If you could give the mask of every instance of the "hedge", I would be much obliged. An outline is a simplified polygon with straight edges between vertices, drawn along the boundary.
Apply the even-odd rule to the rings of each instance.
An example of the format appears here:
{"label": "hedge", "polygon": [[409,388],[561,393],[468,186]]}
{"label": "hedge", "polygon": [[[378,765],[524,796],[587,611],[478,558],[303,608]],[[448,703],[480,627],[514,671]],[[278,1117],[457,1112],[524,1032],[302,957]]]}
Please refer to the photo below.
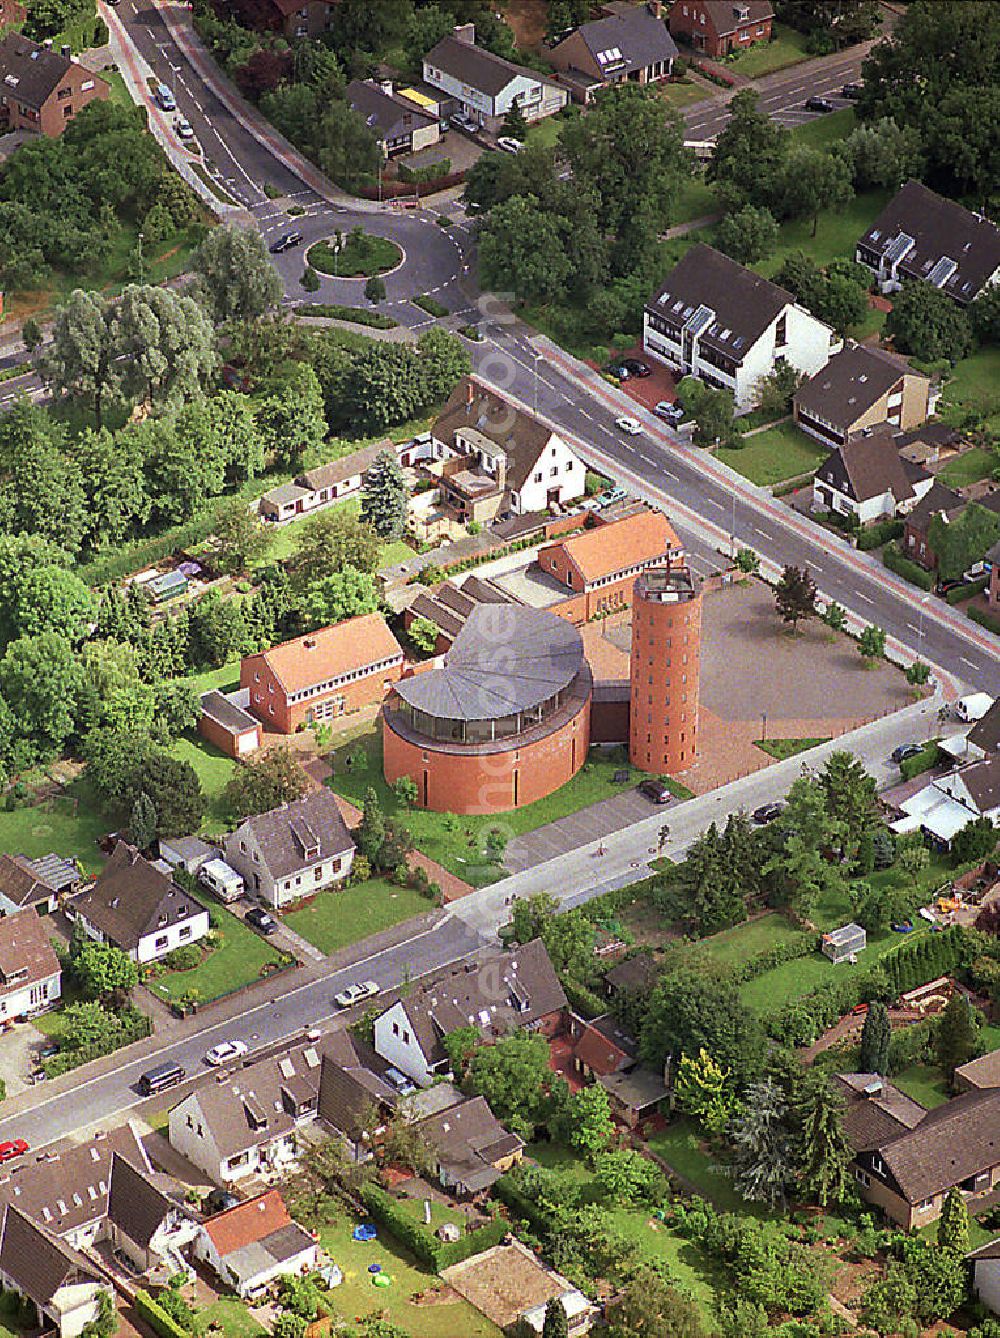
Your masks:
{"label": "hedge", "polygon": [[927,571],[914,562],[904,556],[894,542],[886,545],[882,553],[883,564],[890,570],[904,579],[922,589],[929,592],[933,589],[934,581],[933,574]]}
{"label": "hedge", "polygon": [[391,317],[379,312],[357,307],[322,303],[300,303],[293,313],[298,317],[337,319],[374,328],[386,330],[397,327],[399,323]]}
{"label": "hedge", "polygon": [[591,1018],[597,1017],[606,1012],[608,1008],[608,1002],[587,986],[568,976],[562,976],[561,982],[569,1004],[576,1012]]}
{"label": "hedge", "polygon": [[889,519],[875,524],[859,531],[857,537],[857,545],[858,549],[865,551],[879,547],[888,542],[898,539],[903,534],[903,525],[901,521]]}
{"label": "hedge", "polygon": [[734,969],[733,978],[738,984],[752,980],[789,961],[796,960],[809,956],[819,948],[819,941],[816,935],[803,931],[801,937],[777,944],[758,953]]}
{"label": "hedge", "polygon": [[134,1304],[137,1312],[161,1338],[191,1338],[190,1334],[145,1290],[140,1289],[135,1292]]}
{"label": "hedge", "polygon": [[457,1242],[441,1242],[430,1230],[401,1211],[393,1197],[377,1185],[367,1184],[360,1190],[360,1198],[366,1209],[375,1220],[384,1227],[425,1266],[437,1273],[454,1264],[458,1263],[499,1243],[509,1231],[509,1225],[500,1217],[473,1232],[464,1233]]}
{"label": "hedge", "polygon": [[990,576],[985,576],[974,581],[955,587],[948,591],[945,597],[949,604],[954,605],[968,600],[982,593],[988,587]]}
{"label": "hedge", "polygon": [[536,1234],[541,1235],[547,1232],[550,1224],[548,1218],[541,1210],[538,1204],[522,1193],[509,1174],[504,1174],[493,1187],[493,1195],[503,1203],[514,1214],[519,1218],[525,1220]]}
{"label": "hedge", "polygon": [[1000,635],[1000,619],[992,614],[977,607],[966,609],[967,616],[972,620],[995,634]]}
{"label": "hedge", "polygon": [[920,752],[911,757],[904,760],[900,765],[900,771],[902,779],[907,781],[929,769],[935,764],[938,758],[938,742],[934,740],[921,747]]}

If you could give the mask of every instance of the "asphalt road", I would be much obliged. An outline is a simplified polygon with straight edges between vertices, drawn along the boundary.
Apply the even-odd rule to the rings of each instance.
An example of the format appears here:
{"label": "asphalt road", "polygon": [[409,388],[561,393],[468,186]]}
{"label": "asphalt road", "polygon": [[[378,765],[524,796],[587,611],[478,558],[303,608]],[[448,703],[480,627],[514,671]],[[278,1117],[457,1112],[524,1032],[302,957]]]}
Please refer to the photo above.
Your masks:
{"label": "asphalt road", "polygon": [[[1000,694],[1000,648],[995,637],[934,596],[925,596],[887,571],[876,558],[857,551],[712,459],[704,451],[688,446],[648,412],[577,364],[588,380],[571,379],[561,368],[573,361],[516,321],[502,317],[482,322],[487,338],[474,352],[476,367],[482,377],[568,434],[589,462],[610,472],[634,492],[666,510],[685,537],[697,537],[703,545],[728,551],[732,543],[749,546],[779,567],[791,563],[808,569],[822,595],[838,602],[861,621],[876,624],[902,646],[974,688]],[[628,437],[615,427],[614,418],[623,412],[639,418],[645,429],[641,437]]]}
{"label": "asphalt road", "polygon": [[[830,98],[838,111],[853,104],[839,96],[842,85],[860,80],[861,66],[869,47],[865,47],[853,48],[843,54],[805,63],[788,71],[755,81],[759,94],[759,108],[780,124],[790,128],[816,119],[825,114],[808,111],[803,105],[810,96],[824,96]],[[729,118],[728,103],[736,89],[708,102],[693,105],[684,114],[685,135],[689,140],[704,141],[712,139],[720,132]]]}

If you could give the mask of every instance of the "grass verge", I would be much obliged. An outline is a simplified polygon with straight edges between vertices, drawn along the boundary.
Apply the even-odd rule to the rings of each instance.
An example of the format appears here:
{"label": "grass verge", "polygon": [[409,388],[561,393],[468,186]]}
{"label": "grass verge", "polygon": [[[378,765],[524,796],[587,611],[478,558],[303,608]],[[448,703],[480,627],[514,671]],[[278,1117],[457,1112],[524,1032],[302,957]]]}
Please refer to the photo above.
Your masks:
{"label": "grass verge", "polygon": [[396,328],[399,323],[394,319],[379,312],[360,307],[318,303],[301,303],[295,310],[296,315],[302,317],[325,318],[345,321],[373,328],[386,330]]}
{"label": "grass verge", "polygon": [[449,308],[430,295],[422,295],[410,300],[413,304],[433,317],[440,318],[450,314]]}
{"label": "grass verge", "polygon": [[282,916],[285,924],[324,953],[329,954],[429,910],[433,903],[412,889],[396,886],[382,879],[370,879],[342,891],[332,890],[321,891],[309,903]]}
{"label": "grass verge", "polygon": [[402,261],[402,250],[389,239],[369,234],[363,234],[359,237],[345,237],[338,251],[329,241],[319,241],[308,249],[306,260],[317,271],[343,278],[376,276],[395,268]]}
{"label": "grass verge", "polygon": [[758,740],[754,740],[754,746],[777,760],[783,760],[809,750],[821,744],[829,742],[829,737],[813,738],[793,738]]}
{"label": "grass verge", "polygon": [[717,458],[752,482],[761,486],[772,486],[792,477],[811,473],[828,454],[828,449],[790,422],[784,422],[744,438],[745,445],[737,449],[719,449]]}

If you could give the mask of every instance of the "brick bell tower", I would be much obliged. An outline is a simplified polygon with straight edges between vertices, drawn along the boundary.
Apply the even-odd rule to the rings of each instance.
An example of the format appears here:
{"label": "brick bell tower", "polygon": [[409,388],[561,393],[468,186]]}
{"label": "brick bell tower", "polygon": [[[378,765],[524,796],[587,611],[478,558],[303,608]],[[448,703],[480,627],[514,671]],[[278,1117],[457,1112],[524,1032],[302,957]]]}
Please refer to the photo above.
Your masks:
{"label": "brick bell tower", "polygon": [[699,579],[683,564],[652,569],[640,574],[635,581],[632,603],[632,633],[630,675],[630,758],[633,765],[646,772],[674,774],[688,768],[696,758],[699,703],[700,648],[702,598]]}

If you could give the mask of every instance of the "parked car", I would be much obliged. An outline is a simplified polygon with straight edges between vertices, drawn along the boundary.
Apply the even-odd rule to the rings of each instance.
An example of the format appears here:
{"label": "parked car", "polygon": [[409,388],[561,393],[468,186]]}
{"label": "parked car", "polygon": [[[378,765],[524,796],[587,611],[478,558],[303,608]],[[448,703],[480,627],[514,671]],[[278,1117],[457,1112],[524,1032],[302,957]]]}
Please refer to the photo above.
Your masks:
{"label": "parked car", "polygon": [[621,364],[628,372],[630,376],[636,377],[641,379],[651,375],[651,369],[646,363],[636,358],[631,357],[623,359]]}
{"label": "parked car", "polygon": [[497,145],[499,149],[507,153],[516,154],[521,152],[524,147],[522,142],[511,137],[502,136],[497,139]]}
{"label": "parked car", "polygon": [[668,804],[673,796],[669,786],[657,778],[651,777],[642,781],[638,787],[638,792],[655,804]]}
{"label": "parked car", "polygon": [[269,247],[270,254],[279,254],[300,244],[303,240],[303,233],[294,231],[283,234]]}
{"label": "parked car", "polygon": [[914,742],[910,742],[900,745],[894,749],[890,756],[892,762],[898,765],[902,763],[908,759],[917,755],[922,751],[921,745]]}
{"label": "parked car", "polygon": [[640,435],[642,431],[641,424],[634,418],[625,415],[615,418],[615,425],[624,433],[631,436]]}
{"label": "parked car", "polygon": [[617,504],[626,500],[628,495],[625,489],[619,486],[610,488],[600,495],[597,500],[601,508]]}
{"label": "parked car", "polygon": [[217,1187],[207,1193],[204,1202],[205,1211],[210,1215],[224,1212],[239,1205],[241,1201],[239,1196],[225,1189]]}
{"label": "parked car", "polygon": [[684,411],[680,405],[666,401],[659,401],[654,407],[653,412],[658,416],[674,426],[678,425],[684,417]]}
{"label": "parked car", "polygon": [[0,1142],[0,1164],[8,1162],[27,1153],[30,1145],[23,1139],[17,1139]]}
{"label": "parked car", "polygon": [[375,996],[380,992],[380,988],[376,982],[369,980],[350,986],[334,995],[334,1000],[340,1008],[349,1008],[365,999]]}
{"label": "parked car", "polygon": [[194,132],[193,128],[185,118],[181,117],[175,121],[174,126],[176,133],[181,140],[189,140],[194,138]]}
{"label": "parked car", "polygon": [[212,1047],[206,1052],[205,1061],[213,1067],[218,1067],[234,1061],[248,1054],[248,1047],[245,1042],[238,1040],[223,1041]]}
{"label": "parked car", "polygon": [[154,94],[154,99],[160,109],[167,112],[171,112],[176,110],[176,101],[172,92],[166,85],[160,83],[157,88]]}
{"label": "parked car", "polygon": [[612,376],[621,381],[627,381],[630,376],[628,369],[623,362],[611,362],[606,369],[607,374]]}
{"label": "parked car", "polygon": [[805,109],[816,112],[823,113],[831,112],[835,110],[835,105],[832,100],[826,97],[818,96],[811,96],[806,101],[804,105]]}
{"label": "parked car", "polygon": [[775,820],[782,812],[784,808],[784,804],[780,802],[772,802],[763,805],[754,810],[752,814],[753,821],[759,825],[765,825]]}
{"label": "parked car", "polygon": [[278,927],[277,921],[269,914],[261,908],[254,907],[248,911],[245,917],[245,921],[262,934],[266,936],[275,932]]}
{"label": "parked car", "polygon": [[961,588],[969,583],[963,578],[951,578],[944,580],[939,580],[935,586],[934,593],[941,597],[947,596],[950,591]]}
{"label": "parked car", "polygon": [[841,97],[848,100],[858,100],[863,96],[864,88],[863,82],[851,82],[844,85],[841,90]]}

